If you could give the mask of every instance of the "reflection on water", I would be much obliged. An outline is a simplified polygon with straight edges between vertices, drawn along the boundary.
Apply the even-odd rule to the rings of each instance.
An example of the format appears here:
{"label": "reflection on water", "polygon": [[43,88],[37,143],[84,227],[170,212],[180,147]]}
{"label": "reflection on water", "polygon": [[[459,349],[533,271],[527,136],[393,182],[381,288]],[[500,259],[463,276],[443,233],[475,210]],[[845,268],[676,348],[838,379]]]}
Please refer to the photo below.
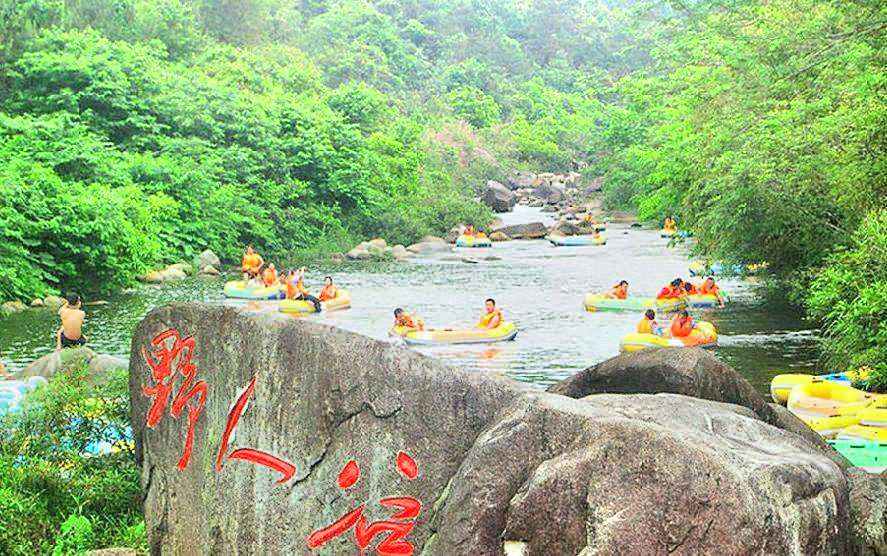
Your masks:
{"label": "reflection on water", "polygon": [[[515,320],[521,331],[515,341],[491,345],[427,346],[419,351],[461,366],[486,372],[500,372],[543,387],[617,353],[620,336],[633,330],[640,316],[632,313],[587,313],[581,307],[585,293],[604,290],[620,279],[629,280],[632,295],[654,295],[663,284],[677,276],[687,276],[688,257],[683,247],[668,249],[656,231],[614,227],[608,231],[608,242],[605,246],[554,247],[542,240],[498,243],[487,249],[459,250],[459,254],[482,261],[476,264],[435,259],[418,259],[402,263],[347,263],[314,269],[307,282],[316,289],[325,273],[352,292],[354,306],[349,310],[309,317],[386,341],[400,341],[387,336],[397,306],[419,314],[429,326],[473,325],[481,315],[485,297],[495,298],[509,320]],[[732,303],[723,311],[699,312],[695,317],[712,321],[718,329],[720,345],[714,351],[741,372],[762,392],[767,391],[770,377],[777,372],[814,370],[815,365],[814,338],[797,315],[786,309],[761,306],[752,283],[727,278],[721,285],[731,293]],[[145,287],[109,298],[108,305],[87,308],[89,345],[97,351],[127,357],[132,329],[151,308],[171,302],[198,301],[237,304],[223,299],[220,280],[192,279],[184,282]],[[50,311],[28,311],[0,321],[0,356],[15,370],[53,349],[57,317]],[[275,302],[249,303],[250,307],[266,311],[276,311]],[[484,257],[494,254],[502,260],[483,261]]]}

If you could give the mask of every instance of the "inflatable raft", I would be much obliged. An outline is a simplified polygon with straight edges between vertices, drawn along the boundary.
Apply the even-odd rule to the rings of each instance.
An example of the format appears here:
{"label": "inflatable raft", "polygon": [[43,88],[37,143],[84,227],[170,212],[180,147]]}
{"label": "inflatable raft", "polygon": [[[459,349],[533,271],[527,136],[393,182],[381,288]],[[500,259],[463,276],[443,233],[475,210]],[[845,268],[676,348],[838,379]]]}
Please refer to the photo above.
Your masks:
{"label": "inflatable raft", "polygon": [[585,236],[568,236],[550,235],[545,237],[549,242],[556,246],[577,246],[598,245],[602,245],[606,244],[606,239],[603,235],[597,238]]}
{"label": "inflatable raft", "polygon": [[[280,301],[279,306],[279,311],[288,314],[306,314],[315,313],[314,305],[308,301],[302,300],[285,299]],[[333,311],[347,309],[351,307],[351,293],[347,290],[339,289],[336,297],[332,299],[320,302],[324,311]]]}
{"label": "inflatable raft", "polygon": [[880,396],[853,388],[847,385],[830,381],[812,381],[806,384],[797,385],[791,390],[787,402],[787,406],[790,411],[803,420],[808,421],[830,417],[854,416],[871,405]]}
{"label": "inflatable raft", "polygon": [[637,297],[630,297],[626,299],[620,299],[608,298],[600,294],[590,294],[585,297],[584,302],[585,309],[591,312],[638,311],[642,311],[650,308],[654,308],[665,313],[674,313],[687,308],[687,304],[685,300],[680,298],[669,298],[661,299]]}
{"label": "inflatable raft", "polygon": [[[717,296],[710,294],[692,294],[687,296],[688,305],[692,308],[710,308],[719,307],[719,302]],[[722,293],[722,297],[726,300],[726,296]]]}
{"label": "inflatable raft", "polygon": [[277,285],[269,287],[257,288],[246,288],[244,282],[242,281],[230,281],[225,284],[224,289],[224,295],[229,298],[237,299],[258,300],[268,300],[285,299],[285,294],[283,288]]}
{"label": "inflatable raft", "polygon": [[882,473],[887,467],[887,443],[882,442],[875,440],[867,440],[847,438],[839,438],[834,440],[829,440],[828,443],[837,451],[847,458],[854,466],[862,468],[871,473]]}
{"label": "inflatable raft", "polygon": [[631,333],[622,337],[620,343],[620,352],[634,352],[652,348],[667,347],[710,347],[717,344],[717,333],[712,323],[700,320],[689,336],[680,338],[672,338],[643,333]]}
{"label": "inflatable raft", "polygon": [[489,237],[485,236],[476,236],[466,235],[462,234],[457,238],[455,244],[457,247],[474,248],[492,247],[492,243]]}
{"label": "inflatable raft", "polygon": [[512,322],[504,322],[497,327],[489,330],[471,329],[429,329],[421,331],[407,331],[402,327],[394,328],[393,333],[402,337],[407,344],[419,345],[488,343],[514,340],[518,332],[516,325]]}
{"label": "inflatable raft", "polygon": [[666,238],[670,238],[674,236],[677,232],[677,230],[673,229],[666,229],[664,228],[660,230],[660,237]]}
{"label": "inflatable raft", "polygon": [[781,374],[774,377],[771,381],[770,390],[772,399],[777,403],[786,404],[791,390],[796,386],[810,383],[816,381],[828,381],[835,382],[850,386],[853,381],[862,380],[867,380],[869,373],[867,370],[852,371],[828,374],[815,376],[806,374]]}

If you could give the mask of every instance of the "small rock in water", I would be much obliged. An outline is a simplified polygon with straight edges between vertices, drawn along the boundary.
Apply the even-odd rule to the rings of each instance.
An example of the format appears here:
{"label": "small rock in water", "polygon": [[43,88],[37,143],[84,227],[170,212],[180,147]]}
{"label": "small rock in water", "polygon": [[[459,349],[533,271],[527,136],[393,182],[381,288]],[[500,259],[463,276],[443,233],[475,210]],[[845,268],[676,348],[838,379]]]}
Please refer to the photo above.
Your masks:
{"label": "small rock in water", "polygon": [[30,306],[30,307],[35,308],[40,308],[45,307],[45,305],[42,299],[36,298],[31,301]]}
{"label": "small rock in water", "polygon": [[211,265],[205,265],[201,270],[201,274],[204,275],[216,276],[220,275],[220,273],[218,269]]}
{"label": "small rock in water", "polygon": [[502,259],[503,258],[494,255],[490,255],[486,257],[483,259],[486,261],[501,261]]}
{"label": "small rock in water", "polygon": [[461,258],[461,262],[469,264],[477,264],[480,262],[474,259],[466,258],[462,257],[464,258]]}

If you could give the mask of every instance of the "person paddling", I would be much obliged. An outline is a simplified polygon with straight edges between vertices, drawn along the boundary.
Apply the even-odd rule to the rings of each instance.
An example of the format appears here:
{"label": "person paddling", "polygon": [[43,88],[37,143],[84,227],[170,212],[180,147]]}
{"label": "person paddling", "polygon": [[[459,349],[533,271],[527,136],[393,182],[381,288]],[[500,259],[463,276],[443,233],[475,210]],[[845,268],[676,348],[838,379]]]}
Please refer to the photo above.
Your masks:
{"label": "person paddling", "polygon": [[720,307],[725,307],[725,302],[723,297],[720,293],[719,287],[716,285],[714,277],[710,276],[705,279],[705,280],[699,289],[699,293],[705,295],[714,295],[718,301]]}
{"label": "person paddling", "polygon": [[337,297],[338,293],[337,287],[333,283],[333,278],[327,275],[324,279],[324,286],[320,292],[318,297],[320,301],[327,301],[333,299]]}
{"label": "person paddling", "polygon": [[260,270],[264,264],[264,261],[260,255],[256,252],[250,244],[247,248],[242,260],[242,265],[243,281],[245,285],[249,283],[250,279],[254,278],[258,279]]}
{"label": "person paddling", "polygon": [[303,267],[297,271],[292,269],[286,278],[286,298],[294,300],[303,300],[309,302],[313,305],[316,312],[322,312],[322,306],[320,300],[309,293],[303,282],[303,277],[306,269]]}
{"label": "person paddling", "polygon": [[68,294],[66,304],[60,308],[58,313],[61,320],[61,325],[56,334],[56,351],[65,348],[84,346],[88,338],[82,332],[82,328],[85,318],[85,313],[82,309],[82,302],[78,294]]}
{"label": "person paddling", "polygon": [[394,311],[394,316],[395,318],[393,328],[403,327],[408,331],[420,331],[425,329],[424,322],[419,318],[407,313],[401,308],[396,308]]}
{"label": "person paddling", "polygon": [[610,291],[603,294],[604,297],[610,299],[619,299],[623,300],[627,299],[627,296],[629,284],[627,280],[621,280],[618,284],[614,285]]}
{"label": "person paddling", "polygon": [[666,230],[676,231],[676,222],[674,218],[669,214],[664,221],[663,228]]}
{"label": "person paddling", "polygon": [[483,329],[487,330],[496,328],[502,323],[503,318],[502,312],[496,306],[496,302],[491,298],[485,300],[485,307],[486,313],[481,318],[479,322],[476,326],[477,329]]}

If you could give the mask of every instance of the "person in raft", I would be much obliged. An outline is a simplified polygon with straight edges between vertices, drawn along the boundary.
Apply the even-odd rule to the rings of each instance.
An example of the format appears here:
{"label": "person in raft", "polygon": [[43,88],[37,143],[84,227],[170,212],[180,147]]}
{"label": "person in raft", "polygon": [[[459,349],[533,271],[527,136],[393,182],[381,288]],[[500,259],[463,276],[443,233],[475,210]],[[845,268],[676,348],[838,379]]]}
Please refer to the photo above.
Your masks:
{"label": "person in raft", "polygon": [[610,291],[603,294],[603,297],[610,299],[627,299],[627,295],[629,284],[627,280],[621,280],[618,284],[614,285]]}
{"label": "person in raft", "polygon": [[402,308],[396,308],[394,311],[394,324],[392,328],[403,327],[408,331],[420,331],[425,329],[424,322],[419,318],[406,313]]}
{"label": "person in raft", "polygon": [[333,278],[327,275],[324,279],[324,286],[320,292],[318,297],[321,302],[326,301],[333,299],[337,297],[338,293],[337,287],[333,283]]}
{"label": "person in raft", "polygon": [[481,318],[479,322],[476,326],[477,329],[489,330],[498,327],[503,321],[502,311],[497,308],[494,300],[491,298],[485,300],[485,307],[486,313]]}
{"label": "person in raft", "polygon": [[306,269],[303,267],[297,271],[291,270],[285,282],[286,288],[286,298],[294,300],[303,300],[312,304],[316,312],[322,312],[322,306],[320,300],[309,293],[303,282],[304,273]]}
{"label": "person in raft", "polygon": [[646,310],[642,319],[637,325],[637,333],[645,334],[651,334],[659,336],[662,336],[662,330],[661,326],[656,319],[656,312],[652,309]]}
{"label": "person in raft", "polygon": [[278,275],[274,263],[269,263],[267,267],[264,271],[262,275],[262,282],[265,287],[270,287],[278,282]]}
{"label": "person in raft", "polygon": [[657,299],[677,298],[685,296],[686,293],[682,286],[683,280],[679,278],[676,278],[668,285],[662,288],[657,297]]}
{"label": "person in raft", "polygon": [[676,222],[672,216],[668,215],[665,219],[664,221],[663,228],[666,230],[676,230]]}
{"label": "person in raft", "polygon": [[690,282],[683,282],[683,288],[687,296],[688,295],[698,295],[699,292],[695,285]]}
{"label": "person in raft", "polygon": [[243,281],[245,285],[248,285],[251,278],[258,278],[260,270],[264,264],[264,261],[260,255],[256,252],[250,244],[247,248],[242,260],[242,265]]}
{"label": "person in raft", "polygon": [[82,309],[82,303],[79,295],[73,293],[68,295],[66,303],[60,308],[58,313],[61,320],[61,325],[56,334],[56,351],[66,348],[84,346],[88,338],[82,334],[82,328],[85,318],[85,313]]}
{"label": "person in raft", "polygon": [[723,297],[720,293],[719,288],[716,284],[713,276],[707,277],[698,290],[701,295],[714,295],[718,300],[720,307],[725,307],[725,302]]}
{"label": "person in raft", "polygon": [[676,338],[685,337],[689,336],[692,331],[696,326],[689,314],[687,310],[682,310],[671,319],[670,332],[671,337]]}

